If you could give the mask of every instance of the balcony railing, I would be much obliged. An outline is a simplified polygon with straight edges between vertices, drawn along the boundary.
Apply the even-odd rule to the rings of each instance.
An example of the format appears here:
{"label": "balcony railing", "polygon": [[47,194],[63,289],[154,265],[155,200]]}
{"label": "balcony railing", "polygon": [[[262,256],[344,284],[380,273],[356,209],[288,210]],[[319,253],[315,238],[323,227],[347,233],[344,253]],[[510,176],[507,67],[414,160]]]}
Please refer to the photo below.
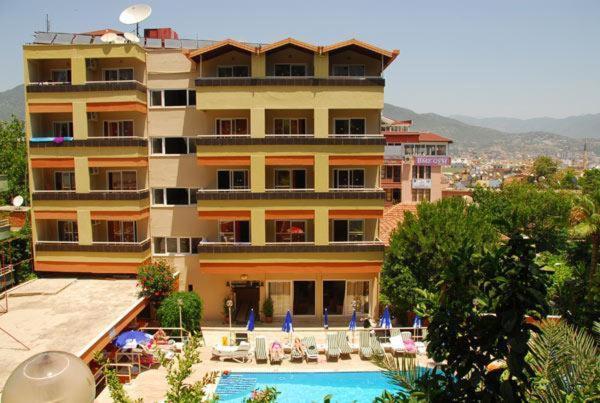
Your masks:
{"label": "balcony railing", "polygon": [[198,192],[207,193],[225,193],[246,192],[250,192],[251,188],[247,187],[245,188],[238,188],[224,189],[206,188],[202,188],[198,189]]}
{"label": "balcony railing", "polygon": [[293,137],[306,138],[310,138],[314,137],[314,134],[282,134],[268,133],[264,135],[267,137]]}
{"label": "balcony railing", "polygon": [[431,179],[427,179],[413,178],[412,181],[412,188],[415,189],[431,189],[432,185],[432,183]]}
{"label": "balcony railing", "polygon": [[314,188],[266,188],[265,191],[268,192],[279,192],[283,193],[298,192],[314,192]]}
{"label": "balcony railing", "polygon": [[104,253],[117,252],[136,253],[148,251],[150,248],[151,239],[147,238],[143,240],[135,242],[116,242],[92,241],[92,245],[82,245],[75,241],[54,241],[40,240],[36,242],[35,246],[37,251],[59,251],[82,252],[102,252]]}
{"label": "balcony railing", "polygon": [[328,189],[332,192],[378,192],[383,191],[383,188],[379,187],[368,188],[366,187],[347,187],[341,188],[337,187],[339,188],[330,188]]}
{"label": "balcony railing", "polygon": [[241,134],[223,134],[209,133],[207,134],[198,134],[197,137],[200,138],[246,138],[251,137],[251,133]]}
{"label": "balcony railing", "polygon": [[384,138],[384,136],[380,133],[368,133],[346,134],[340,134],[330,133],[329,136],[331,138]]}

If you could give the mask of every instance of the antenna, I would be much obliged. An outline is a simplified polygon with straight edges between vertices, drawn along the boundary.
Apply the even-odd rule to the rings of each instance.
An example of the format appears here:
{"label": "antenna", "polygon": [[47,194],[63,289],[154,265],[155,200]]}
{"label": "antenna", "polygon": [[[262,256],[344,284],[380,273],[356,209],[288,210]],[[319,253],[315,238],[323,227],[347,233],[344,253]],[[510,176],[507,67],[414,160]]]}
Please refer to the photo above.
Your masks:
{"label": "antenna", "polygon": [[150,6],[146,4],[136,4],[129,7],[122,11],[119,17],[119,21],[124,24],[129,24],[127,25],[136,24],[136,36],[140,37],[139,36],[139,23],[143,21],[150,16],[152,10]]}
{"label": "antenna", "polygon": [[46,14],[46,32],[50,32],[50,21],[49,16],[50,15]]}

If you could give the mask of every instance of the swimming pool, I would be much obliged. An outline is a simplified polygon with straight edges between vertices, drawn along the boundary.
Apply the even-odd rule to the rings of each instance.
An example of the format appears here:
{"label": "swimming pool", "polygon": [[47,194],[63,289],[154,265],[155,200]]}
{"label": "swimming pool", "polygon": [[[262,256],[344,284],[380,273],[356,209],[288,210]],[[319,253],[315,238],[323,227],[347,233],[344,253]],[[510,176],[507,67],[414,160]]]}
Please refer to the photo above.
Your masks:
{"label": "swimming pool", "polygon": [[249,397],[252,391],[256,389],[263,389],[267,386],[273,386],[281,393],[278,397],[277,402],[322,402],[324,397],[330,393],[333,397],[332,402],[371,402],[385,390],[396,392],[400,390],[381,372],[308,372],[250,373],[235,372],[222,376],[215,392],[219,395],[219,401],[232,402],[241,402],[245,397]]}

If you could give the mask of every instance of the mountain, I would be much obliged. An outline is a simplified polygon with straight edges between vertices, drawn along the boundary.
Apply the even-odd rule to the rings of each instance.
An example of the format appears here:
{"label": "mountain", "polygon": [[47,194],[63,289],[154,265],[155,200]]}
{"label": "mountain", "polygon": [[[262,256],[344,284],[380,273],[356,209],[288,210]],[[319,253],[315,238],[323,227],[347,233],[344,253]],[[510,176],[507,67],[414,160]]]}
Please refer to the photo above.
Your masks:
{"label": "mountain", "polygon": [[24,90],[23,85],[19,85],[11,89],[0,93],[0,120],[6,120],[10,118],[13,114],[19,118],[24,120]]}
{"label": "mountain", "polygon": [[542,131],[554,133],[574,138],[600,138],[600,113],[596,114],[589,114],[577,116],[572,116],[560,119],[556,118],[543,117],[539,118],[523,119],[500,117],[478,118],[462,115],[452,115],[451,118],[458,120],[464,123],[498,130],[511,133],[516,133],[534,131]]}

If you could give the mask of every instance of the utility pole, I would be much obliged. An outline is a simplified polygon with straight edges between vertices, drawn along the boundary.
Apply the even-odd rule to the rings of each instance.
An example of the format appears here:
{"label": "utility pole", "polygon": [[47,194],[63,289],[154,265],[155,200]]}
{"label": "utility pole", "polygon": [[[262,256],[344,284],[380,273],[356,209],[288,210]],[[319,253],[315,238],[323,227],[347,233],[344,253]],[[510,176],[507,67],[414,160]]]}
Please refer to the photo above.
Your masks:
{"label": "utility pole", "polygon": [[50,32],[50,25],[49,14],[46,14],[46,32]]}

